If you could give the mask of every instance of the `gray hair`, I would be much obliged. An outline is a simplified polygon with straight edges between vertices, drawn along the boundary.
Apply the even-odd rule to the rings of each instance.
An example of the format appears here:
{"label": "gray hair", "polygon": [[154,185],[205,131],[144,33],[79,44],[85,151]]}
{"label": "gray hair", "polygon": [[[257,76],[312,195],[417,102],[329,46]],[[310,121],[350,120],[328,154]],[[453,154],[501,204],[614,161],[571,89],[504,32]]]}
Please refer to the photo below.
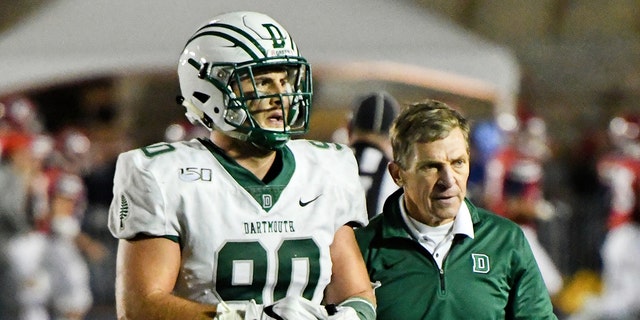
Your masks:
{"label": "gray hair", "polygon": [[469,144],[469,136],[470,128],[469,121],[458,112],[446,104],[436,100],[427,99],[404,107],[398,116],[394,121],[390,130],[390,137],[393,150],[393,157],[395,162],[403,169],[408,169],[413,150],[412,147],[415,143],[422,143],[431,142],[446,138],[452,130],[460,127],[467,143],[467,152],[470,153]]}

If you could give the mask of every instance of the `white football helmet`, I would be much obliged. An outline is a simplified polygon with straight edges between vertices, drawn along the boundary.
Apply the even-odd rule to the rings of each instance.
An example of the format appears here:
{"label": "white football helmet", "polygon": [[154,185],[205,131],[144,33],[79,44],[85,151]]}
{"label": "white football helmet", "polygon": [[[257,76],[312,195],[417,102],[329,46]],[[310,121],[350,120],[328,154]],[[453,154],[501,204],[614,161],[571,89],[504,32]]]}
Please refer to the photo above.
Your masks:
{"label": "white football helmet", "polygon": [[[182,96],[177,101],[186,108],[186,116],[192,123],[199,122],[210,130],[218,130],[232,137],[250,142],[263,148],[274,149],[282,147],[289,139],[291,135],[306,133],[308,129],[309,115],[312,97],[312,84],[311,69],[305,58],[300,55],[297,47],[290,35],[280,24],[268,16],[260,13],[250,12],[233,12],[218,16],[198,29],[188,41],[179,59],[178,74]],[[253,76],[258,69],[280,67],[287,71],[291,86],[291,92],[268,95],[256,90],[246,94],[241,91],[239,95],[234,94],[231,83],[240,83],[240,79],[250,78],[255,88]],[[249,111],[248,104],[253,100],[273,97],[290,100],[289,110],[281,110],[287,116],[281,129],[261,128]]]}

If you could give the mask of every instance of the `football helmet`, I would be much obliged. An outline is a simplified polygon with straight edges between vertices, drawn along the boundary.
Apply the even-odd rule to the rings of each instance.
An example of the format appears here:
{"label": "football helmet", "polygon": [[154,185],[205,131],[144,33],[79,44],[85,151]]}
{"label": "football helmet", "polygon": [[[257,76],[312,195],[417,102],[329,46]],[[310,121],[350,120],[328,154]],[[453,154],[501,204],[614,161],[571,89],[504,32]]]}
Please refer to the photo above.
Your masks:
{"label": "football helmet", "polygon": [[13,130],[35,133],[42,133],[44,126],[36,104],[31,98],[21,95],[16,95],[14,96],[5,97],[0,99],[0,129]]}
{"label": "football helmet", "polygon": [[[198,29],[188,41],[179,59],[178,72],[181,94],[177,101],[186,108],[186,117],[193,123],[199,122],[210,130],[218,130],[234,138],[251,142],[255,145],[269,149],[276,149],[281,147],[289,140],[291,135],[307,133],[312,96],[312,76],[309,64],[300,54],[297,46],[287,31],[276,21],[264,14],[253,12],[232,12],[218,16]],[[285,117],[282,128],[262,128],[252,115],[248,107],[253,101],[267,98],[288,99],[289,103],[281,103],[282,113]],[[257,90],[254,75],[262,70],[270,70],[274,68],[282,69],[287,72],[290,88],[287,92],[267,93]],[[239,94],[235,94],[231,86],[249,78],[255,90],[239,90]]]}
{"label": "football helmet", "polygon": [[51,160],[51,165],[62,167],[72,172],[81,173],[85,173],[91,170],[92,165],[91,142],[88,136],[81,130],[72,126],[68,126],[59,131],[54,138],[55,138],[55,147],[54,154]]}
{"label": "football helmet", "polygon": [[617,115],[610,120],[608,130],[610,140],[616,149],[623,153],[636,158],[640,158],[640,116],[636,114],[627,113],[625,114]]}

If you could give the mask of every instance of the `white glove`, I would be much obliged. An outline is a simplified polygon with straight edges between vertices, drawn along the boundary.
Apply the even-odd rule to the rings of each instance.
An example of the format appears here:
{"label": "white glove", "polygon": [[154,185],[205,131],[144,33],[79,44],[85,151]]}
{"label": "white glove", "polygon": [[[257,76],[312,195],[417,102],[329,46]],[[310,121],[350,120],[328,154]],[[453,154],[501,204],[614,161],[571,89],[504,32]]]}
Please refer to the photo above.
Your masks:
{"label": "white glove", "polygon": [[361,320],[365,319],[372,320],[376,319],[376,307],[369,301],[360,297],[351,297],[336,306],[334,305],[329,305],[326,307],[330,315],[327,320]]}
{"label": "white glove", "polygon": [[269,306],[264,307],[264,313],[270,317],[272,317],[267,319],[286,320],[324,320],[328,319],[328,314],[324,306],[313,302],[299,296],[289,296],[279,300]]}
{"label": "white glove", "polygon": [[261,320],[262,311],[263,307],[261,305],[257,305],[253,299],[249,301],[228,301],[224,303],[219,303],[217,306],[217,312],[214,318],[216,320]]}
{"label": "white glove", "polygon": [[360,320],[360,318],[357,314],[354,308],[346,306],[336,306],[337,312],[328,317],[328,320]]}

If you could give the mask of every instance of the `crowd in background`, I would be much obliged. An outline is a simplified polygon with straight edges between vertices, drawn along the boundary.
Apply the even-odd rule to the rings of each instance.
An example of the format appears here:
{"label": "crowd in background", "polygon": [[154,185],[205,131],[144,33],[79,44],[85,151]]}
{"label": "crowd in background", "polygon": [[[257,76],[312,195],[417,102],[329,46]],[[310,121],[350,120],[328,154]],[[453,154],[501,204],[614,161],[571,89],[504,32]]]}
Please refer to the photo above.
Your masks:
{"label": "crowd in background", "polygon": [[564,163],[554,153],[552,137],[548,135],[546,120],[525,109],[514,115],[504,115],[491,119],[476,119],[471,131],[472,164],[468,196],[481,206],[510,219],[520,225],[529,242],[559,317],[573,319],[637,319],[640,314],[638,285],[640,281],[640,223],[640,117],[632,114],[616,114],[608,123],[597,144],[579,145],[573,152],[570,163]]}
{"label": "crowd in background", "polygon": [[[631,319],[640,297],[640,229],[637,222],[640,190],[640,117],[632,114],[622,114],[606,120],[609,124],[607,131],[600,133],[598,141],[585,138],[585,144],[576,145],[571,164],[556,156],[544,119],[527,110],[519,110],[518,114],[488,119],[472,119],[471,146],[472,162],[467,195],[477,204],[515,221],[521,226],[532,247],[558,315],[579,319]],[[107,230],[107,210],[110,203],[114,163],[118,152],[131,147],[120,141],[115,143],[99,138],[103,133],[88,132],[89,126],[47,126],[46,115],[35,101],[25,96],[10,96],[0,99],[0,250],[0,280],[3,284],[0,305],[0,319],[46,319],[64,316],[68,319],[98,318],[98,314],[113,315],[116,241]],[[187,123],[180,122],[169,126],[163,139],[169,141],[185,139],[204,134]],[[115,116],[98,112],[104,119]]]}
{"label": "crowd in background", "polygon": [[106,228],[106,212],[111,199],[112,159],[105,158],[105,147],[92,141],[83,127],[67,125],[54,131],[47,127],[42,112],[34,100],[24,96],[9,96],[0,100],[0,213],[0,272],[2,287],[0,306],[0,319],[88,319],[93,309],[103,306],[113,309],[113,283],[115,276],[115,243]]}

